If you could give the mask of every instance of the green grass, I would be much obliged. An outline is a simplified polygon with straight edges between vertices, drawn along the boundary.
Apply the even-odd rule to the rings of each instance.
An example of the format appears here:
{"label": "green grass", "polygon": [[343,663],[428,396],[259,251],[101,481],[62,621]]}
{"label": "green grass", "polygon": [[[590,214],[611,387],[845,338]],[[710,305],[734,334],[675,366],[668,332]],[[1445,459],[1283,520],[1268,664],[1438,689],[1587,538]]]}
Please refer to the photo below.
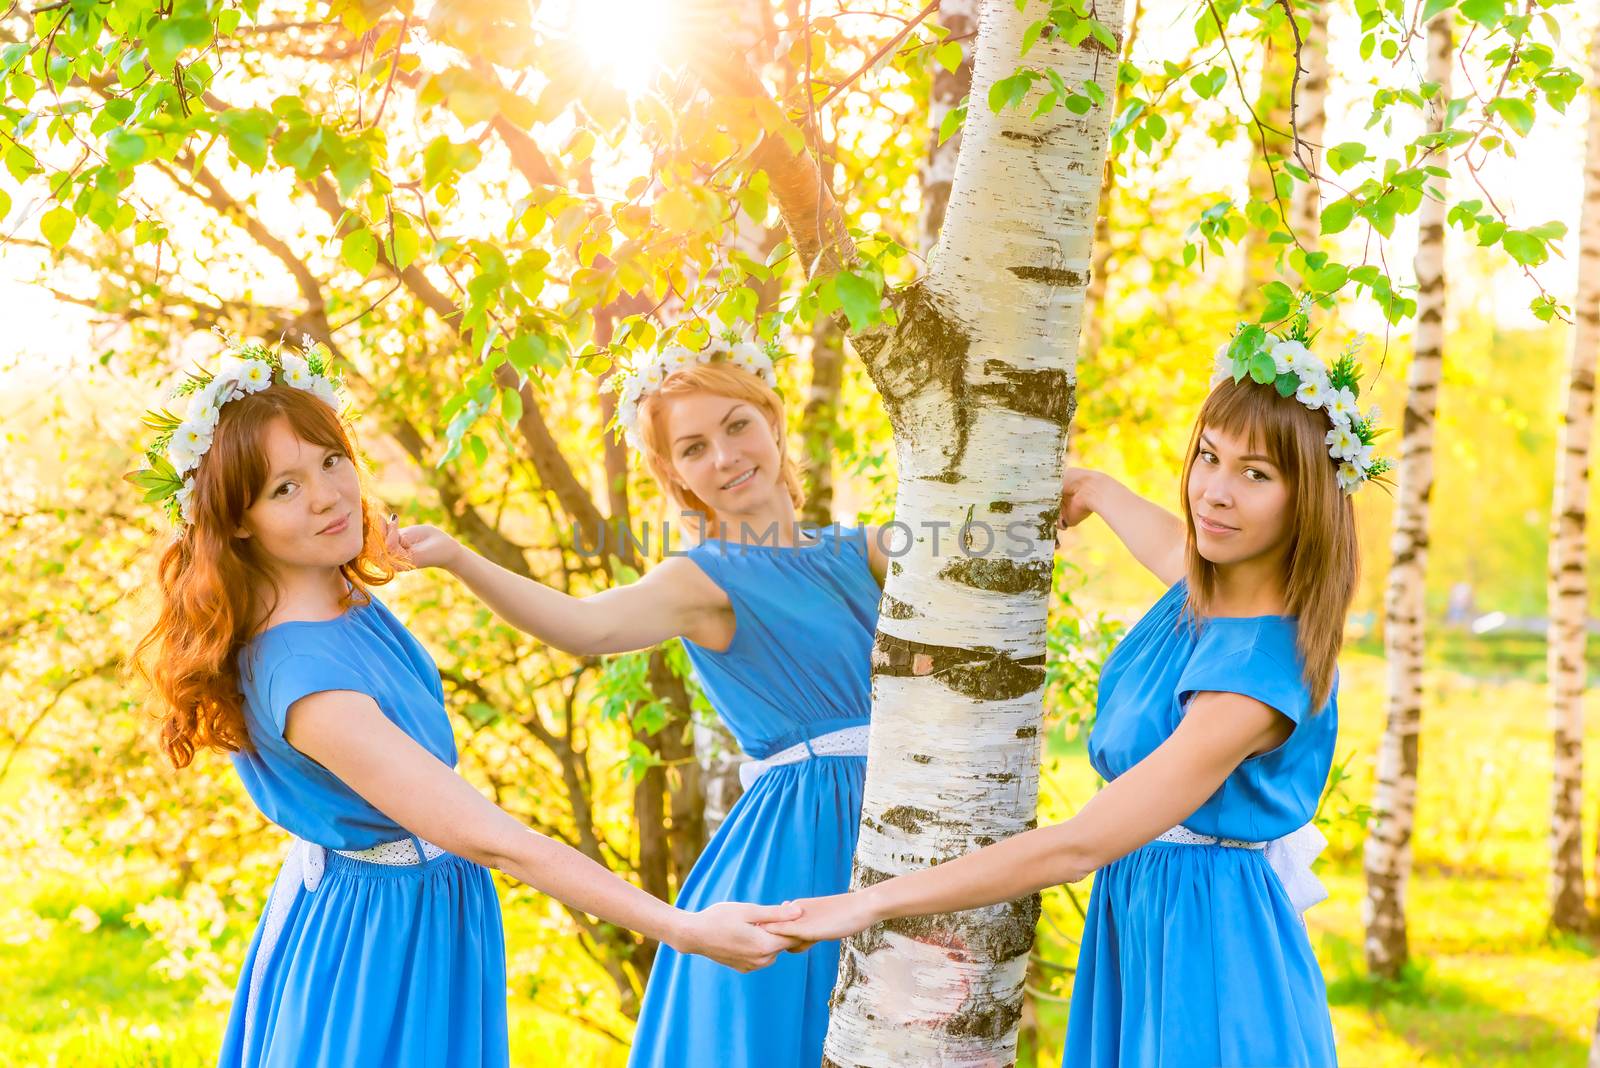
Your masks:
{"label": "green grass", "polygon": [[[1327,981],[1342,1063],[1349,1068],[1411,1068],[1417,1064],[1533,1068],[1583,1065],[1600,995],[1595,944],[1585,938],[1553,937],[1545,929],[1546,835],[1550,753],[1543,685],[1514,675],[1524,665],[1491,667],[1478,679],[1441,666],[1428,675],[1416,855],[1409,910],[1414,964],[1397,984],[1375,983],[1362,966],[1360,910],[1363,892],[1357,806],[1370,799],[1372,763],[1385,712],[1382,660],[1355,650],[1344,662],[1339,757],[1352,754],[1349,788],[1329,802],[1331,846],[1318,868],[1332,895],[1308,914],[1312,938]],[[152,890],[136,887],[72,888],[39,883],[14,872],[0,879],[0,1046],[6,1065],[186,1066],[212,1064],[227,1006],[198,1003],[198,982],[167,982],[151,971],[159,955],[142,929],[127,926],[123,916]],[[623,1065],[622,1045],[566,1020],[535,1002],[531,982],[514,981],[510,1007],[514,1065]],[[1094,784],[1080,740],[1053,735],[1047,743],[1044,808],[1047,818],[1060,818],[1088,796]],[[604,976],[574,956],[535,957],[538,974],[580,979],[591,1013],[614,1025]],[[550,913],[524,903],[507,907],[508,953],[550,944]],[[1058,1064],[1067,1011],[1061,1001],[1039,1000],[1039,1065]],[[1045,958],[1069,965],[1076,950],[1053,934],[1039,943]],[[1589,740],[1600,744],[1600,703],[1589,707]],[[1586,796],[1600,791],[1600,761],[1590,760]],[[86,932],[73,911],[81,903],[101,922]],[[1070,993],[1070,980],[1051,982],[1046,968],[1045,989],[1059,998]],[[1054,915],[1074,916],[1059,891],[1051,900]],[[27,924],[43,924],[48,936],[26,942]],[[1586,857],[1594,854],[1594,826],[1586,825]]]}

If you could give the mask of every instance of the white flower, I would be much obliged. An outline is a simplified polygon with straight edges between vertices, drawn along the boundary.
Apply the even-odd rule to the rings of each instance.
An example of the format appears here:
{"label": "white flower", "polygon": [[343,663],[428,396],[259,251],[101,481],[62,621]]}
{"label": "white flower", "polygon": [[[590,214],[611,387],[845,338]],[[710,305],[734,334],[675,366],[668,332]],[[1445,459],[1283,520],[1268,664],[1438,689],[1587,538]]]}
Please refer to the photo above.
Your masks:
{"label": "white flower", "polygon": [[176,492],[175,497],[178,504],[183,522],[188,525],[193,522],[192,511],[192,496],[194,488],[194,483],[192,479],[186,477],[181,488]]}
{"label": "white flower", "polygon": [[1278,342],[1272,346],[1270,352],[1275,364],[1276,373],[1280,375],[1291,372],[1300,373],[1303,367],[1316,365],[1315,358],[1301,341],[1293,339],[1285,339]]}
{"label": "white flower", "polygon": [[669,374],[683,368],[696,361],[696,354],[682,346],[675,345],[663,350],[660,357],[660,361],[664,367],[665,373]]}
{"label": "white flower", "polygon": [[642,383],[644,391],[652,392],[661,386],[666,374],[666,369],[657,361],[653,361],[641,370],[637,377]]}
{"label": "white flower", "polygon": [[1356,448],[1347,454],[1346,458],[1361,470],[1364,474],[1371,465],[1374,448],[1373,444],[1358,444]]}
{"label": "white flower", "polygon": [[253,359],[243,362],[239,370],[239,386],[246,393],[259,392],[272,384],[272,368],[265,360]]}
{"label": "white flower", "polygon": [[307,362],[302,358],[292,354],[286,353],[281,356],[282,379],[286,384],[299,389],[309,389],[313,375]]}
{"label": "white flower", "polygon": [[709,364],[713,359],[716,354],[716,350],[711,346],[694,353],[694,358],[697,363],[702,364]]}
{"label": "white flower", "polygon": [[621,392],[622,401],[624,405],[636,404],[644,392],[645,384],[640,375],[636,374],[628,378]]}
{"label": "white flower", "polygon": [[1296,392],[1296,399],[1302,404],[1311,409],[1319,409],[1328,401],[1329,385],[1324,377],[1314,376],[1303,376],[1301,383]]}
{"label": "white flower", "polygon": [[341,406],[340,399],[331,381],[324,376],[310,374],[308,383],[304,388],[337,412]]}
{"label": "white flower", "polygon": [[1353,492],[1364,478],[1363,472],[1353,464],[1347,461],[1340,464],[1336,474],[1338,484],[1341,490],[1347,493]]}
{"label": "white flower", "polygon": [[185,422],[175,430],[168,446],[167,458],[179,475],[183,475],[197,466],[201,458],[211,445],[214,422],[210,424]]}
{"label": "white flower", "polygon": [[1327,412],[1336,425],[1347,424],[1354,420],[1359,414],[1355,395],[1349,388],[1339,388],[1331,390],[1325,404]]}
{"label": "white flower", "polygon": [[1325,442],[1329,447],[1330,455],[1336,459],[1351,460],[1361,447],[1361,440],[1347,425],[1337,425],[1325,435]]}
{"label": "white flower", "polygon": [[1378,424],[1381,417],[1381,412],[1379,406],[1375,404],[1370,406],[1363,420],[1364,424],[1371,428],[1375,428]]}
{"label": "white flower", "polygon": [[199,426],[215,427],[219,416],[214,393],[209,387],[203,387],[189,395],[189,401],[185,416],[185,422]]}

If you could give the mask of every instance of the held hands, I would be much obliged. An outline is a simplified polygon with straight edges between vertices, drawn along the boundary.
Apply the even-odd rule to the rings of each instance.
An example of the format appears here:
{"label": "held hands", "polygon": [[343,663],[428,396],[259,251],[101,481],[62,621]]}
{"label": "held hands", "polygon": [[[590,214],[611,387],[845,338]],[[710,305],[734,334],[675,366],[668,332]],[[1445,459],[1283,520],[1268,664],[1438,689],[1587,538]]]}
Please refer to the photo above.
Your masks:
{"label": "held hands", "polygon": [[867,893],[860,891],[817,898],[805,899],[790,904],[803,913],[798,918],[767,921],[762,924],[768,931],[795,941],[788,949],[792,952],[800,952],[817,942],[834,940],[856,934],[882,919],[870,906]]}
{"label": "held hands", "polygon": [[436,567],[450,567],[462,551],[460,544],[449,534],[431,525],[398,526],[397,516],[391,515],[385,525],[386,542],[390,552],[413,568]]}
{"label": "held hands", "polygon": [[794,948],[794,939],[768,931],[764,925],[799,918],[800,910],[797,905],[763,906],[734,902],[723,902],[684,916],[684,930],[674,947],[683,952],[701,955],[742,972],[754,971],[772,963],[778,952]]}

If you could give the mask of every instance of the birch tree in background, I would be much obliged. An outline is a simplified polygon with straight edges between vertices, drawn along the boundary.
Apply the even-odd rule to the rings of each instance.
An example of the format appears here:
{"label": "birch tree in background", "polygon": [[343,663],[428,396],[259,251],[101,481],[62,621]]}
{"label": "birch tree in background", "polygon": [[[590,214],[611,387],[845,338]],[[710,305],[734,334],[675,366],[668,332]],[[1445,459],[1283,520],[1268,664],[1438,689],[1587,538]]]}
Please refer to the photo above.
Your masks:
{"label": "birch tree in background", "polygon": [[[1579,263],[1563,417],[1557,453],[1550,532],[1548,587],[1549,644],[1547,653],[1554,751],[1551,804],[1550,923],[1556,930],[1585,931],[1590,919],[1586,899],[1582,845],[1583,698],[1586,682],[1586,647],[1589,595],[1586,534],[1596,361],[1600,353],[1600,105],[1590,96],[1584,186],[1578,236]],[[1593,76],[1600,77],[1600,32],[1597,28],[1591,59]]]}
{"label": "birch tree in background", "polygon": [[[1418,286],[1414,352],[1407,379],[1407,397],[1399,459],[1391,564],[1385,594],[1385,648],[1388,666],[1388,704],[1386,726],[1380,745],[1371,821],[1363,852],[1368,891],[1363,903],[1366,966],[1373,975],[1396,978],[1408,959],[1406,893],[1411,864],[1411,842],[1416,802],[1424,640],[1424,586],[1428,545],[1429,502],[1433,480],[1434,425],[1442,359],[1445,308],[1444,237],[1446,205],[1442,188],[1437,199],[1425,196],[1419,209],[1420,225],[1416,267]],[[1453,54],[1451,13],[1447,10],[1427,23],[1427,81],[1439,87],[1425,114],[1429,132],[1443,130]]]}

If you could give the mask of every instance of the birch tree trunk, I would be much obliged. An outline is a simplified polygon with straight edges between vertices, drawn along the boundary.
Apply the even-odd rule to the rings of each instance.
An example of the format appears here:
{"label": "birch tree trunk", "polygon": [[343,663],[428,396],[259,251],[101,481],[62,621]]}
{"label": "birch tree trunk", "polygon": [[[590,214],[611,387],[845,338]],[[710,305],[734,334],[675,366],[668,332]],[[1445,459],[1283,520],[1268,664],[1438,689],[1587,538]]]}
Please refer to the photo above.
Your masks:
{"label": "birch tree trunk", "polygon": [[[1290,95],[1293,87],[1297,63],[1292,32],[1286,26],[1267,40],[1261,50],[1261,71],[1255,111],[1263,128],[1251,134],[1251,160],[1248,172],[1248,188],[1250,200],[1274,204],[1273,170],[1282,166],[1281,160],[1292,156]],[[1240,293],[1242,306],[1249,307],[1256,304],[1260,287],[1272,280],[1281,247],[1268,242],[1268,228],[1251,224],[1241,242],[1243,265]]]}
{"label": "birch tree trunk", "polygon": [[[1301,71],[1298,87],[1294,93],[1292,112],[1296,142],[1292,149],[1293,160],[1313,174],[1320,172],[1326,116],[1326,96],[1329,78],[1328,45],[1328,3],[1313,2],[1307,12],[1308,26],[1304,33],[1299,63]],[[1294,234],[1306,249],[1315,250],[1320,242],[1320,190],[1314,180],[1295,184],[1291,199],[1290,219]]]}
{"label": "birch tree trunk", "polygon": [[[1582,846],[1583,695],[1586,683],[1586,644],[1589,594],[1586,532],[1590,458],[1595,398],[1595,363],[1600,351],[1600,108],[1591,96],[1588,122],[1584,193],[1579,230],[1579,269],[1569,356],[1565,410],[1557,455],[1550,537],[1548,588],[1549,639],[1548,658],[1554,750],[1552,790],[1550,909],[1553,928],[1581,932],[1588,924]],[[1600,33],[1597,29],[1591,61],[1600,74]]]}
{"label": "birch tree trunk", "polygon": [[[1074,406],[1074,368],[1109,116],[1104,107],[1079,117],[1060,109],[1030,122],[1033,98],[997,117],[984,104],[991,84],[1016,70],[1028,15],[1011,0],[984,0],[975,44],[972,101],[943,228],[927,278],[893,297],[900,312],[896,328],[855,339],[885,405],[897,444],[899,490],[873,665],[873,716],[866,790],[853,882],[858,887],[948,860],[1035,825],[1046,609],[1054,551],[1061,449]],[[1033,897],[985,909],[886,923],[844,943],[823,1063],[838,1066],[1010,1064],[1039,901]],[[1054,68],[1071,86],[1093,78],[1110,98],[1119,57],[1090,40],[1080,48],[1042,40],[1027,56],[1030,66]],[[1099,20],[1120,34],[1121,2],[1098,4]]]}
{"label": "birch tree trunk", "polygon": [[[1410,870],[1422,697],[1422,663],[1424,644],[1424,584],[1428,543],[1428,511],[1433,478],[1433,442],[1437,395],[1441,371],[1445,305],[1444,246],[1445,204],[1425,196],[1419,209],[1420,227],[1416,265],[1418,289],[1414,355],[1408,374],[1390,567],[1385,598],[1385,636],[1389,690],[1386,729],[1380,745],[1370,827],[1363,856],[1368,889],[1363,904],[1366,966],[1373,975],[1396,978],[1409,957],[1405,901]],[[1452,31],[1448,9],[1427,23],[1427,78],[1444,86],[1425,116],[1429,131],[1442,129],[1442,104],[1449,96]]]}

